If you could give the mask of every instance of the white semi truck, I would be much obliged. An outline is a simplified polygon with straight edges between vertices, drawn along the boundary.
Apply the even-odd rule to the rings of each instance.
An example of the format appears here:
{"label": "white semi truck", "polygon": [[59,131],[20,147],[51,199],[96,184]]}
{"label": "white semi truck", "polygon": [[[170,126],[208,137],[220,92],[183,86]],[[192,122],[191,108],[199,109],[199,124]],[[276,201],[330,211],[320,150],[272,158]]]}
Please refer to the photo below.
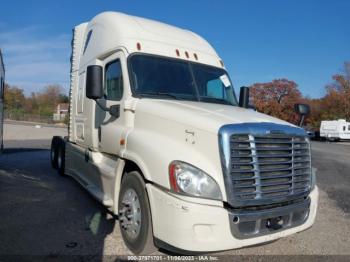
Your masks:
{"label": "white semi truck", "polygon": [[156,247],[180,253],[205,252],[233,249],[267,242],[311,228],[315,220],[318,198],[318,191],[312,171],[309,140],[304,130],[291,124],[249,109],[247,88],[241,88],[240,99],[237,101],[231,81],[221,59],[209,43],[195,33],[158,22],[115,12],[106,12],[98,15],[89,22],[76,26],[73,31],[71,66],[70,111],[69,134],[66,138],[54,137],[52,141],[51,162],[61,175],[71,175],[97,199],[118,217],[121,233],[128,248],[135,254],[148,254]]}

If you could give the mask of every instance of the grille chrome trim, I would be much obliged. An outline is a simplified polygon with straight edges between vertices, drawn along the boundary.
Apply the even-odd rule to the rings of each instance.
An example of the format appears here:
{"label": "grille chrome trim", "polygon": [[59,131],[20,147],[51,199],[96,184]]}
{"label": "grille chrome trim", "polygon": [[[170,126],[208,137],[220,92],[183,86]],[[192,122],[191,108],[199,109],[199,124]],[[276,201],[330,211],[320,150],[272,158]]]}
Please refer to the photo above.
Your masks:
{"label": "grille chrome trim", "polygon": [[285,202],[299,198],[305,197],[309,194],[311,187],[311,167],[310,144],[307,138],[306,132],[301,128],[290,126],[271,123],[246,123],[240,124],[225,125],[219,129],[219,147],[228,203],[234,207],[266,205],[281,202]]}
{"label": "grille chrome trim", "polygon": [[[252,160],[254,162],[253,167],[254,169],[249,172],[253,171],[254,173],[255,181],[256,187],[255,185],[256,191],[256,196],[257,198],[261,198],[261,182],[259,174],[259,169],[257,153],[255,139],[253,135],[249,135],[249,141],[252,141],[250,142],[251,154],[253,155]],[[231,171],[232,173],[232,170]]]}

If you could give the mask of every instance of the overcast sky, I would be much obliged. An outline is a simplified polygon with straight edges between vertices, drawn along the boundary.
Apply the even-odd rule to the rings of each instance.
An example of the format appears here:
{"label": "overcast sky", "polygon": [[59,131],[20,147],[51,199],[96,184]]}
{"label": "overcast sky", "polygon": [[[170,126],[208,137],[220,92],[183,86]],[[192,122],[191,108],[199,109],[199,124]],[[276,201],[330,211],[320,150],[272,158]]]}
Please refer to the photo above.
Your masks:
{"label": "overcast sky", "polygon": [[249,85],[256,82],[266,82],[276,78],[286,78],[297,82],[303,94],[313,97],[320,97],[324,95],[324,86],[330,82],[333,74],[340,72],[343,62],[350,59],[350,23],[349,19],[350,1],[346,0],[283,0],[263,0],[192,1],[188,0],[166,1],[125,1],[120,0],[100,1],[70,1],[66,0],[54,1],[26,1],[12,0],[1,2],[0,31],[0,47],[4,54],[7,82],[12,85],[18,85],[28,94],[33,91],[40,91],[44,85],[53,83],[62,85],[65,89],[69,89],[69,66],[71,31],[74,25],[87,21],[100,12],[113,10],[157,20],[197,32],[209,41],[223,59],[237,91],[241,85]]}

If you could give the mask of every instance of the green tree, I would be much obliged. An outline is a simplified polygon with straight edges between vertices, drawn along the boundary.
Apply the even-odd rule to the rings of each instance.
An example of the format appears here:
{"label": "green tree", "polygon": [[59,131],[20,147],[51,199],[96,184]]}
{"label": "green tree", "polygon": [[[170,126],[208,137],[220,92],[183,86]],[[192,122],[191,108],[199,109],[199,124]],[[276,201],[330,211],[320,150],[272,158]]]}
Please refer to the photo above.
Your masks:
{"label": "green tree", "polygon": [[11,116],[17,118],[18,115],[23,114],[26,101],[26,99],[24,95],[23,90],[15,86],[11,86],[7,84],[5,84],[4,91],[4,106],[5,112],[7,112],[9,116]]}
{"label": "green tree", "polygon": [[48,116],[52,116],[52,115],[56,109],[57,104],[61,103],[65,99],[65,95],[63,95],[63,88],[59,85],[48,85],[40,92],[35,94],[35,100],[38,106],[37,105],[36,113],[41,115]]}

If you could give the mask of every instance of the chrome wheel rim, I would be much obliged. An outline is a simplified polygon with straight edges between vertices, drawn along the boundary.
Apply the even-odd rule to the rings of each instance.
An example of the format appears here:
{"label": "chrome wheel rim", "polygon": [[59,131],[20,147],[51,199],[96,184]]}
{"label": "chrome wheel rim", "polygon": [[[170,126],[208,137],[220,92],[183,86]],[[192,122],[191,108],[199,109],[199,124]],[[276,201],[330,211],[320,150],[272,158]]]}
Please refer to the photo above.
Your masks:
{"label": "chrome wheel rim", "polygon": [[126,233],[129,238],[134,239],[139,235],[141,227],[141,210],[139,198],[135,190],[130,188],[126,190],[122,198],[121,206],[119,212],[119,221],[121,225],[122,230]]}

